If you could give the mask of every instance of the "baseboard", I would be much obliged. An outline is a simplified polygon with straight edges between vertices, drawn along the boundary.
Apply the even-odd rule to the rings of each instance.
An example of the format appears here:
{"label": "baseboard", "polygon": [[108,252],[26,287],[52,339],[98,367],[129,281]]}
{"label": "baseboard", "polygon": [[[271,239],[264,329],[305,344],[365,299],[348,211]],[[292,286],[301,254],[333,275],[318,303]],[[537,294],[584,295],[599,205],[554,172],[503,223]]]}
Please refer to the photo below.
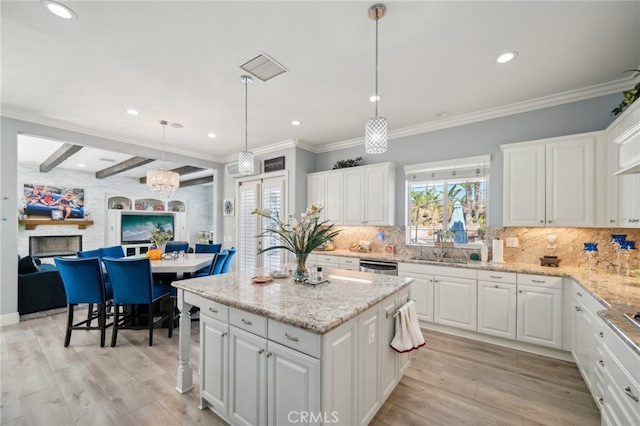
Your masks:
{"label": "baseboard", "polygon": [[0,327],[16,324],[20,322],[20,316],[18,312],[13,313],[0,315]]}
{"label": "baseboard", "polygon": [[518,350],[534,354],[548,357],[568,362],[575,363],[570,352],[522,342],[510,340],[475,332],[423,321],[421,319],[420,324],[422,329],[438,331],[439,332],[478,341]]}

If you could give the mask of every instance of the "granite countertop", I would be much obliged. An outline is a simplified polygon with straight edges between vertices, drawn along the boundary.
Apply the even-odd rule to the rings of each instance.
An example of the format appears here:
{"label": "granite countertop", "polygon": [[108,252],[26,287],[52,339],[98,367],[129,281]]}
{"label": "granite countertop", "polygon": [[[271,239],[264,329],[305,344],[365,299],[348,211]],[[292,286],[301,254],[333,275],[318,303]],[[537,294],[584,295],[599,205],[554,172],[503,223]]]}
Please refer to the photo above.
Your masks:
{"label": "granite countertop", "polygon": [[325,334],[379,302],[410,284],[414,279],[394,276],[376,275],[365,273],[327,268],[324,276],[331,282],[315,286],[296,283],[290,278],[278,279],[266,284],[252,284],[251,279],[255,276],[267,275],[263,269],[252,272],[237,272],[177,281],[173,282],[172,286],[227,305],[252,312],[320,334]]}
{"label": "granite countertop", "polygon": [[476,269],[555,276],[568,277],[576,281],[608,309],[597,313],[629,346],[640,356],[640,329],[624,317],[622,313],[633,314],[640,311],[640,277],[620,275],[606,271],[596,270],[590,273],[584,268],[566,266],[554,267],[544,267],[538,264],[520,263],[505,263],[499,264],[490,262],[470,261],[465,264],[453,263],[441,262],[428,262],[412,259],[404,255],[367,252],[354,252],[347,250],[337,250],[328,252],[316,252],[331,255],[393,261],[401,263],[410,263],[470,269]]}

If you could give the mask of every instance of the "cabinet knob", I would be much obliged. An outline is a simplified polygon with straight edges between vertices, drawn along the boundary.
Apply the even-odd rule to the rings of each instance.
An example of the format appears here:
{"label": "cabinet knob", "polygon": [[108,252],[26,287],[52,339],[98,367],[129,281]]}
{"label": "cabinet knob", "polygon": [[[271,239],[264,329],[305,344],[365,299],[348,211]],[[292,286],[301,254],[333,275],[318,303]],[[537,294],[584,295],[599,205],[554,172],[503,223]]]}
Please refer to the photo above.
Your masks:
{"label": "cabinet knob", "polygon": [[548,223],[552,223],[551,219],[550,221],[549,219]]}
{"label": "cabinet knob", "polygon": [[610,221],[610,223],[614,223],[617,221],[614,219],[610,219],[609,223]]}
{"label": "cabinet knob", "polygon": [[602,366],[604,367],[604,361],[603,360],[599,360],[598,363]]}
{"label": "cabinet knob", "polygon": [[221,337],[223,337],[227,335],[228,333],[227,332],[223,332],[221,335]]}
{"label": "cabinet knob", "polygon": [[209,307],[209,311],[213,313],[218,313],[218,310],[216,309],[212,309],[214,308]]}
{"label": "cabinet knob", "polygon": [[639,402],[639,400],[638,396],[633,395],[633,394],[629,386],[627,386],[624,390],[626,395],[628,396],[636,402]]}
{"label": "cabinet knob", "polygon": [[241,322],[242,322],[247,325],[252,325],[252,321],[246,320],[243,318],[241,318]]}
{"label": "cabinet knob", "polygon": [[540,220],[540,223],[544,223],[544,220]]}
{"label": "cabinet knob", "polygon": [[272,352],[266,352],[265,354],[267,358],[271,356],[272,354]]}
{"label": "cabinet knob", "polygon": [[543,280],[538,280],[532,279],[532,282],[539,283],[544,283],[547,281]]}
{"label": "cabinet knob", "polygon": [[494,288],[499,288],[499,286],[497,285],[495,285]]}
{"label": "cabinet knob", "polygon": [[490,275],[490,278],[497,279],[503,279],[501,278],[503,277],[499,276]]}
{"label": "cabinet knob", "polygon": [[602,339],[604,337],[603,332],[599,332],[599,335]]}
{"label": "cabinet knob", "polygon": [[524,291],[523,290],[519,290],[519,293],[524,293]]}
{"label": "cabinet knob", "polygon": [[575,293],[578,295],[576,296],[583,297],[581,293],[579,292]]}
{"label": "cabinet knob", "polygon": [[604,402],[604,401],[602,397],[600,399],[599,397],[599,402],[602,406]]}
{"label": "cabinet knob", "polygon": [[264,351],[263,347],[262,349],[261,347],[258,351],[258,354],[262,354]]}

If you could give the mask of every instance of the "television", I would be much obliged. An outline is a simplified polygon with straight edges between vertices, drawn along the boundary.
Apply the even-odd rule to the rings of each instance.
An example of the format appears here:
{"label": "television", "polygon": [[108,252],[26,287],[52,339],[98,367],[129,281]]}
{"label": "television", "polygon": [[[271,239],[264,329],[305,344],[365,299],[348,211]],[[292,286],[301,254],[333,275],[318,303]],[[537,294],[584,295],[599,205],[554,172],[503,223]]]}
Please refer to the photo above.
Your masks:
{"label": "television", "polygon": [[121,218],[121,244],[130,244],[151,243],[151,230],[158,228],[164,231],[172,231],[175,235],[174,226],[174,214],[136,214],[122,213]]}

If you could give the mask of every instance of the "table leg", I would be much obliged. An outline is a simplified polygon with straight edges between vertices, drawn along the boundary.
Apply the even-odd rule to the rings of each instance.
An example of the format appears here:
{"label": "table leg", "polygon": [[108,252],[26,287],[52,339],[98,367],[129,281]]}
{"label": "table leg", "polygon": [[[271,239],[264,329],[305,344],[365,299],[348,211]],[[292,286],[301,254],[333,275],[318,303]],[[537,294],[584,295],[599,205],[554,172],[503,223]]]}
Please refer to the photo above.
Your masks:
{"label": "table leg", "polygon": [[190,362],[191,319],[190,310],[192,306],[184,301],[184,290],[178,289],[178,307],[180,311],[179,328],[179,364],[177,370],[177,385],[176,390],[180,393],[184,393],[190,390],[194,387],[193,382],[193,371]]}

